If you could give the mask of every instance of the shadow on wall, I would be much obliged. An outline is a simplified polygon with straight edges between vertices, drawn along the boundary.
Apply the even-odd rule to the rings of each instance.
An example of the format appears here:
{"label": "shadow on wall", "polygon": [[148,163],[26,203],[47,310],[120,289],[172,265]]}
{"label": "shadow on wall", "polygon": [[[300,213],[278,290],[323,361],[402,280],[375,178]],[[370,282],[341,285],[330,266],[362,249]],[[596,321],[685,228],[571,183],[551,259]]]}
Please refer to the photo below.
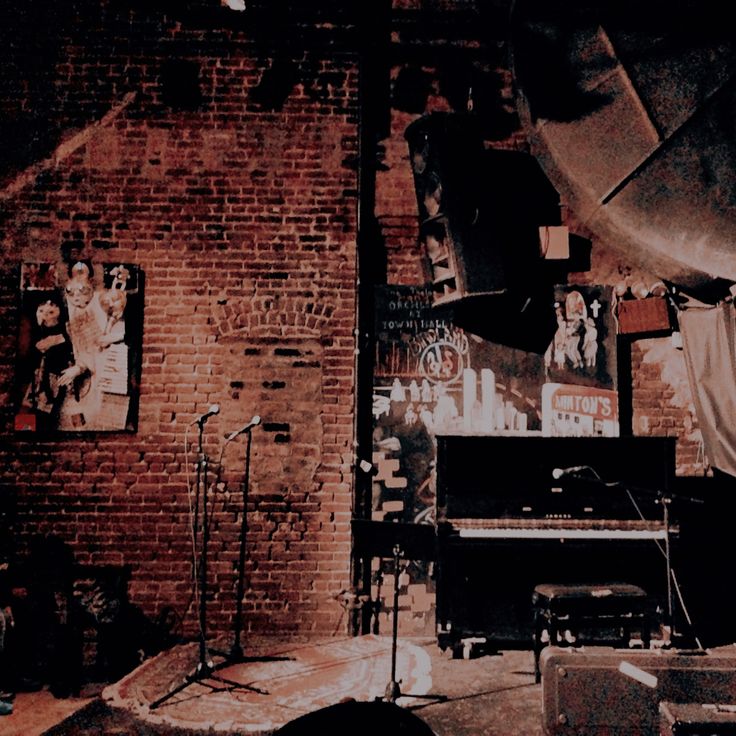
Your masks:
{"label": "shadow on wall", "polygon": [[31,540],[27,557],[17,562],[10,558],[0,573],[0,605],[11,609],[14,627],[7,632],[0,671],[6,674],[2,687],[12,690],[35,690],[46,684],[57,698],[78,695],[84,681],[114,681],[134,668],[144,659],[175,643],[173,632],[175,621],[171,612],[165,608],[157,621],[152,621],[128,601],[127,592],[130,570],[124,566],[89,566],[76,563],[71,548],[59,537],[38,535]]}

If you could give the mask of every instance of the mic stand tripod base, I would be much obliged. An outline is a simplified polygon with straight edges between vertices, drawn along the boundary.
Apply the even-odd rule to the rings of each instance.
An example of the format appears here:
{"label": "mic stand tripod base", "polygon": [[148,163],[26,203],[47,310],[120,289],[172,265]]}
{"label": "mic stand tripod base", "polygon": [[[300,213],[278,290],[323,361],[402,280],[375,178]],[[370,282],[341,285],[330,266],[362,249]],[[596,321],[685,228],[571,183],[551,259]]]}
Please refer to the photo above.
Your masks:
{"label": "mic stand tripod base", "polygon": [[400,690],[400,686],[399,682],[392,680],[387,684],[383,699],[385,702],[394,703],[396,702],[398,698],[402,697],[402,694]]}
{"label": "mic stand tripod base", "polygon": [[279,661],[290,661],[294,658],[288,656],[272,655],[246,655],[242,646],[238,643],[234,643],[228,651],[213,649],[209,650],[211,654],[221,657],[223,660],[213,667],[213,672],[224,668],[238,664],[257,663]]}
{"label": "mic stand tripod base", "polygon": [[[176,695],[194,683],[199,683],[209,688],[214,691],[222,689],[242,689],[259,694],[267,695],[268,691],[250,685],[226,678],[216,674],[217,666],[210,661],[206,662],[199,662],[194,672],[186,676],[182,682],[164,695],[151,703],[148,710],[155,710]],[[227,688],[219,688],[215,685],[211,684],[208,680],[220,683],[227,686]]]}

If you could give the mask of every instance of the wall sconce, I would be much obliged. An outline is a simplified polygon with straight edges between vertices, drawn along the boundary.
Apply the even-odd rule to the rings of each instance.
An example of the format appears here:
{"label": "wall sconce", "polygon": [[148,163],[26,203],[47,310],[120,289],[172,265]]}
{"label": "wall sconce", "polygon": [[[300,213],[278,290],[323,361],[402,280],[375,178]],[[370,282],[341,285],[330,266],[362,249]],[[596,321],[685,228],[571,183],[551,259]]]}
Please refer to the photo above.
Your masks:
{"label": "wall sconce", "polygon": [[663,281],[655,281],[649,288],[649,293],[653,296],[659,297],[663,297],[667,295],[668,291],[667,287]]}
{"label": "wall sconce", "polygon": [[631,289],[631,295],[638,299],[643,299],[649,296],[650,291],[643,282],[639,281],[632,284]]}
{"label": "wall sconce", "polygon": [[244,0],[221,0],[223,6],[235,11],[245,11],[246,7]]}

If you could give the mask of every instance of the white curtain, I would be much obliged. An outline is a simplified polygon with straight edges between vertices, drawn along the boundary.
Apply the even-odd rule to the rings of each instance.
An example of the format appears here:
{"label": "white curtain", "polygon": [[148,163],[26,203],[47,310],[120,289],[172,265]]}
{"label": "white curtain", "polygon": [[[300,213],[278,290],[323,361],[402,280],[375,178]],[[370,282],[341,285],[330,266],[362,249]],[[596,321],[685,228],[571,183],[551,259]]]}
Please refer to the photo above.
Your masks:
{"label": "white curtain", "polygon": [[736,309],[732,302],[725,302],[715,307],[689,307],[680,311],[678,318],[683,341],[683,348],[691,390],[703,438],[705,451],[712,465],[736,477]]}

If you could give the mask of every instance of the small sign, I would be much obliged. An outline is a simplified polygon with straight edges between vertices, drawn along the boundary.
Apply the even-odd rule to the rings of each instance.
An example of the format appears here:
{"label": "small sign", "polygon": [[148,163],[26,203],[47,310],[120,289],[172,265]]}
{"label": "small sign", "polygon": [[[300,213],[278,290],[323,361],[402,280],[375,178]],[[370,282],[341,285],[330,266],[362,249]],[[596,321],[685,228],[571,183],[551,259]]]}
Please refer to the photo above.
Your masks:
{"label": "small sign", "polygon": [[610,437],[619,436],[618,405],[618,395],[616,391],[579,385],[548,383],[542,387],[542,434],[547,437],[560,436],[586,437],[591,436],[605,436]]}

